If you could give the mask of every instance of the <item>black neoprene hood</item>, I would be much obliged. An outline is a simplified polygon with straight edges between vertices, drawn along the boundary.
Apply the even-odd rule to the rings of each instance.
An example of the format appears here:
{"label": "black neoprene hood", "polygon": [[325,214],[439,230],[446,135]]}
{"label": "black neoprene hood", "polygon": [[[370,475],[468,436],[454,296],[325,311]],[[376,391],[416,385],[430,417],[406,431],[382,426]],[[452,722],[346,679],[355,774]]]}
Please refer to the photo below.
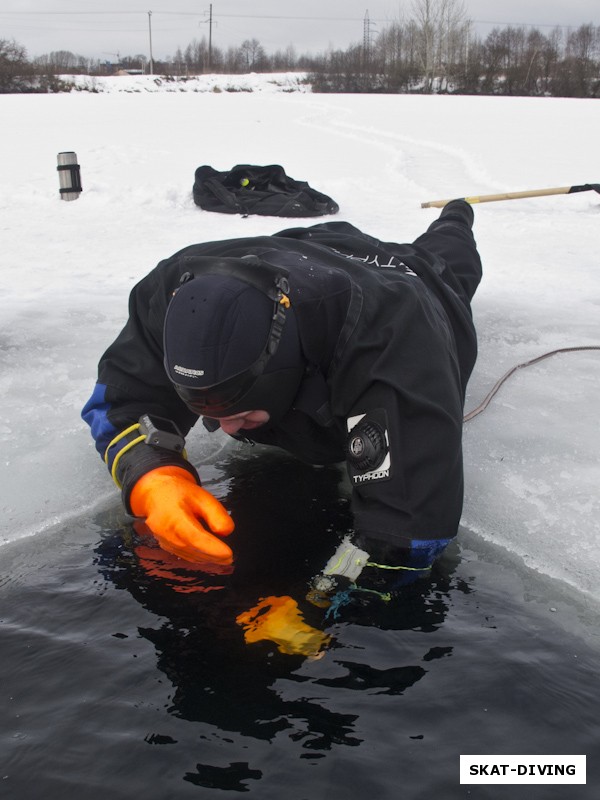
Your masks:
{"label": "black neoprene hood", "polygon": [[[289,408],[298,389],[304,368],[295,317],[291,307],[278,309],[277,303],[258,289],[231,275],[209,274],[193,277],[182,284],[175,293],[167,309],[164,331],[165,369],[176,390],[190,409],[199,414],[218,418],[244,411],[263,409],[268,411],[272,420],[280,418]],[[274,323],[275,315],[279,316],[279,323]]]}

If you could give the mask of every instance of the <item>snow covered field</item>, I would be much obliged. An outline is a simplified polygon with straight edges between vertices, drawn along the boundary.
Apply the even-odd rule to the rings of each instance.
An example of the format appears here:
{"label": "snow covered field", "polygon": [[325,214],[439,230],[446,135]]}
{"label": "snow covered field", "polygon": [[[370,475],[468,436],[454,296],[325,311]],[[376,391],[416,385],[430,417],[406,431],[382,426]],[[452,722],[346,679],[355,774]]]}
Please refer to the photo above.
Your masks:
{"label": "snow covered field", "polygon": [[[281,163],[289,174],[334,197],[341,209],[337,216],[384,240],[409,241],[417,237],[439,212],[419,207],[424,200],[599,181],[597,155],[600,103],[590,100],[463,97],[314,95],[297,89],[297,78],[238,77],[179,85],[151,83],[152,77],[102,80],[102,91],[40,96],[0,95],[3,128],[0,158],[0,349],[1,541],[51,533],[51,526],[119,498],[78,414],[94,385],[97,359],[125,322],[129,288],[161,259],[192,242],[275,232],[294,223],[273,218],[241,218],[206,213],[194,206],[191,193],[195,167],[206,163],[223,170],[239,163]],[[600,351],[555,356],[516,374],[482,415],[465,425],[466,500],[462,525],[534,568],[599,599],[600,539],[600,429],[597,412],[600,381]],[[512,366],[556,348],[600,345],[600,195],[592,192],[476,206],[476,233],[486,273],[473,307],[480,338],[480,356],[468,391],[467,410],[478,404],[497,378]],[[79,157],[84,192],[76,202],[60,201],[56,168],[56,153],[73,149]],[[190,437],[190,454],[198,464],[222,444],[197,429]]]}

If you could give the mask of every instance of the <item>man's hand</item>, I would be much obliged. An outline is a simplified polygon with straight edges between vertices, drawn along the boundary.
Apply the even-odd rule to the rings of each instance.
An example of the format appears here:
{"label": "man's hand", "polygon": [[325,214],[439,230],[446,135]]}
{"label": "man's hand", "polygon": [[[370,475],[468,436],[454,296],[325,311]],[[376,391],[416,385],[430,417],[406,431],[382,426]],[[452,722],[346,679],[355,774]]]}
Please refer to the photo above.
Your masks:
{"label": "man's hand", "polygon": [[[137,481],[130,494],[130,508],[135,515],[143,518],[163,549],[191,562],[212,561],[221,564],[231,564],[233,560],[232,549],[216,536],[228,536],[234,530],[234,522],[220,502],[212,495],[197,484],[192,475],[183,468],[172,466],[157,467],[145,474]],[[204,521],[212,533],[205,528],[200,520]]]}

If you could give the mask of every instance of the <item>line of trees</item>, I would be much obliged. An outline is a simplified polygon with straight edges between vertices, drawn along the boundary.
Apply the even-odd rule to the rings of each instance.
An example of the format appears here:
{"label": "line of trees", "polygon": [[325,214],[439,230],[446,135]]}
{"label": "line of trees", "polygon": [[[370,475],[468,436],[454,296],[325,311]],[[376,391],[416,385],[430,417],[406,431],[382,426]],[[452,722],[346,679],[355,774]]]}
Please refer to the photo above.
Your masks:
{"label": "line of trees", "polygon": [[[207,43],[206,38],[194,40],[183,50],[179,47],[172,58],[153,62],[153,73],[183,78],[208,72],[227,73],[302,71],[315,92],[423,92],[543,96],[600,97],[600,28],[589,24],[570,29],[557,28],[545,33],[536,28],[514,26],[496,27],[483,39],[474,32],[461,0],[413,0],[411,17],[390,24],[373,38],[367,30],[362,43],[316,55],[298,55],[292,46],[269,55],[257,39],[245,39],[240,46],[222,50]],[[114,73],[116,69],[150,71],[145,55],[126,56],[116,65],[84,58],[68,51],[52,52],[29,61],[25,49],[15,42],[0,39],[0,92],[31,91],[59,91],[67,88],[59,76],[69,74],[105,75]]]}
{"label": "line of trees", "polygon": [[392,25],[382,32],[369,52],[358,46],[342,51],[330,52],[319,61],[310,78],[314,91],[358,92],[406,92],[517,95],[536,96],[600,97],[600,28],[589,24],[565,32],[559,27],[546,34],[537,29],[511,26],[494,28],[484,40],[472,34],[468,20],[453,28],[429,30],[414,23]]}

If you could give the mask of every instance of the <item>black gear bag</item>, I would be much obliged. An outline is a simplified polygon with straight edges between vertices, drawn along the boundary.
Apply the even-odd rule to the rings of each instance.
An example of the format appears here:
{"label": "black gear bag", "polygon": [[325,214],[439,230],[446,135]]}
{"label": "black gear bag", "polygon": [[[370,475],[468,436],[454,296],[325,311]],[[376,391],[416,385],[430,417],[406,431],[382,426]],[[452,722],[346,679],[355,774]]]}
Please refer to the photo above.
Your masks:
{"label": "black gear bag", "polygon": [[339,206],[332,198],[311,188],[307,182],[294,180],[288,176],[280,165],[261,166],[249,165],[237,165],[229,171],[220,172],[209,166],[205,165],[196,168],[193,189],[194,202],[204,210],[231,214],[275,216],[280,217],[309,217],[333,214],[338,212]]}

